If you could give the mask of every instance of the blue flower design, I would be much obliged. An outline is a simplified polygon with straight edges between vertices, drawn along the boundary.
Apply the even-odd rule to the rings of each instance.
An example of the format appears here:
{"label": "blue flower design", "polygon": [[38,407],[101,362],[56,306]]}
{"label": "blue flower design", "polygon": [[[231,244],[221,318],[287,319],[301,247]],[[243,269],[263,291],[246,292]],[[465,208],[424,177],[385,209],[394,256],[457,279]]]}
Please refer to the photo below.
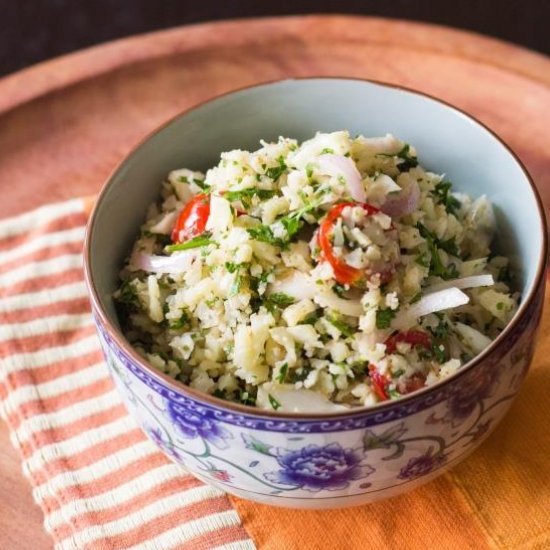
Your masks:
{"label": "blue flower design", "polygon": [[174,422],[180,433],[184,438],[193,439],[199,437],[211,443],[218,448],[223,449],[228,447],[227,439],[231,439],[232,435],[218,424],[212,420],[200,415],[180,404],[172,401],[168,401],[167,406],[167,412],[173,422]]}
{"label": "blue flower design", "polygon": [[300,487],[306,490],[315,492],[322,489],[335,490],[340,490],[348,487],[350,481],[365,478],[375,471],[372,466],[361,464],[363,452],[352,449],[344,449],[336,442],[325,446],[309,445],[299,450],[278,449],[276,457],[282,469],[277,471],[264,473],[265,478],[272,482]]}
{"label": "blue flower design", "polygon": [[146,432],[152,440],[158,446],[167,454],[172,457],[177,461],[181,461],[182,459],[181,455],[179,454],[173,446],[164,436],[160,428],[146,427],[145,428]]}
{"label": "blue flower design", "polygon": [[410,480],[426,475],[441,466],[446,460],[448,457],[440,452],[432,454],[433,448],[430,447],[424,455],[412,458],[408,461],[407,465],[402,468],[401,469],[398,476],[399,479]]}

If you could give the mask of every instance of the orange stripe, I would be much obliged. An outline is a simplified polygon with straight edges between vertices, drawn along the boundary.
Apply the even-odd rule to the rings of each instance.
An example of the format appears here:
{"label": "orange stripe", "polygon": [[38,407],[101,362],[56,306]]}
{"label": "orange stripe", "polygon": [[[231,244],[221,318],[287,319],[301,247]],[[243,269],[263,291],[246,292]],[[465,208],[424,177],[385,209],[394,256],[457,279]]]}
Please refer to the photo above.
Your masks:
{"label": "orange stripe", "polygon": [[222,496],[178,508],[161,517],[146,522],[136,528],[119,535],[110,536],[107,541],[101,540],[91,544],[89,548],[105,550],[106,541],[110,548],[123,548],[141,543],[153,537],[159,535],[185,521],[196,519],[215,513],[231,510],[231,504],[226,496]]}
{"label": "orange stripe", "polygon": [[76,372],[99,362],[103,360],[104,356],[102,350],[97,350],[69,360],[71,361],[63,360],[44,366],[39,366],[10,373],[6,375],[5,380],[12,388],[44,383],[52,381],[62,376]]}
{"label": "orange stripe", "polygon": [[47,288],[54,288],[71,283],[80,282],[83,277],[83,272],[81,268],[74,268],[61,272],[30,279],[17,283],[11,286],[0,288],[0,298],[4,298],[17,295],[44,290]]}
{"label": "orange stripe", "polygon": [[2,269],[6,271],[27,265],[32,262],[36,262],[55,258],[59,256],[70,254],[77,254],[82,253],[83,245],[83,241],[78,240],[52,246],[47,246],[36,251],[17,258],[2,264]]}
{"label": "orange stripe", "polygon": [[41,317],[65,314],[73,314],[84,313],[90,311],[90,306],[88,298],[84,297],[69,300],[56,302],[52,304],[47,304],[39,306],[25,308],[25,309],[8,312],[3,312],[1,316],[4,324],[19,323],[34,320]]}
{"label": "orange stripe", "polygon": [[35,450],[50,444],[63,441],[81,434],[87,431],[92,426],[99,426],[119,419],[127,415],[127,410],[123,404],[118,404],[107,410],[96,413],[84,418],[63,426],[40,431],[33,433],[29,441],[20,441],[20,452],[25,456],[31,456]]}
{"label": "orange stripe", "polygon": [[[116,452],[129,447],[145,440],[145,435],[138,427],[127,432],[104,441],[93,446],[86,450],[72,455],[60,457],[45,463],[41,469],[36,471],[36,476],[40,483],[45,483],[48,478],[65,472],[91,466],[96,462]],[[108,432],[108,426],[104,429]]]}
{"label": "orange stripe", "polygon": [[0,253],[15,248],[44,234],[57,232],[78,227],[85,225],[87,221],[87,215],[83,212],[75,212],[55,219],[39,226],[29,232],[0,239]]}
{"label": "orange stripe", "polygon": [[112,390],[114,386],[112,380],[108,377],[105,378],[83,387],[68,391],[55,397],[30,401],[21,405],[18,409],[8,415],[11,424],[16,430],[19,426],[19,418],[25,419],[40,414],[55,412],[63,408],[91,398],[98,397]]}
{"label": "orange stripe", "polygon": [[78,341],[95,333],[95,326],[89,326],[69,330],[17,339],[13,339],[0,342],[0,358],[6,357],[12,354],[34,352],[50,347],[61,346],[65,346],[72,344],[78,345]]}
{"label": "orange stripe", "polygon": [[[172,463],[166,456],[159,452],[146,457],[136,457],[136,460],[117,470],[104,475],[86,483],[82,483],[76,487],[73,486],[61,489],[57,494],[43,499],[42,504],[52,510],[60,508],[60,501],[65,503],[76,499],[93,497],[115,489],[120,486],[131,481],[146,472],[151,472],[151,475],[155,475],[154,470],[159,467]],[[41,485],[38,481],[34,485]]]}
{"label": "orange stripe", "polygon": [[293,548],[349,548],[381,550],[426,550],[428,540],[430,545],[448,550],[471,548],[481,550],[490,548],[483,531],[463,497],[448,476],[444,475],[425,486],[403,495],[391,499],[352,509],[344,509],[311,511],[276,508],[231,497],[231,501],[251,537],[261,550],[280,550],[288,548],[290,540]]}
{"label": "orange stripe", "polygon": [[[72,521],[77,521],[81,525],[96,525],[117,520],[156,501],[185,490],[203,485],[200,481],[190,476],[183,475],[179,478],[175,478],[157,486],[148,491],[129,500],[123,504],[97,511],[91,511],[80,515]],[[70,526],[66,525],[60,528],[60,536],[63,538],[68,537],[71,531]]]}

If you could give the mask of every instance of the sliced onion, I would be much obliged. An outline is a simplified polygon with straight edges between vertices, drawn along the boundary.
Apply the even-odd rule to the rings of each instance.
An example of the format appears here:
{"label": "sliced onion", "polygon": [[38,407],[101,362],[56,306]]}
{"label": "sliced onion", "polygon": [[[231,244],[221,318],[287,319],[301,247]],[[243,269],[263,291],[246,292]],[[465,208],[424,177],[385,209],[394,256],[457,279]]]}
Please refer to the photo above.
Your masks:
{"label": "sliced onion", "polygon": [[454,326],[465,346],[471,349],[476,354],[480,353],[493,342],[492,340],[477,330],[472,327],[459,322],[456,322]]}
{"label": "sliced onion", "polygon": [[[258,388],[256,404],[263,409],[274,410],[273,401],[274,399],[279,406],[275,409],[281,412],[300,413],[308,413],[335,412],[349,410],[349,407],[333,403],[324,396],[318,392],[306,389],[295,389],[293,386],[276,384],[267,381]],[[268,399],[271,395],[272,400]]]}
{"label": "sliced onion", "polygon": [[364,312],[363,308],[359,300],[348,300],[338,297],[333,291],[324,289],[326,290],[318,290],[314,295],[314,301],[322,307],[329,308],[339,313],[350,316],[356,317],[360,317]]}
{"label": "sliced onion", "polygon": [[454,287],[427,294],[417,302],[409,306],[397,314],[392,323],[392,327],[398,330],[406,330],[415,324],[419,318],[434,312],[440,311],[462,306],[469,302],[469,297],[459,289]]}
{"label": "sliced onion", "polygon": [[482,275],[477,275],[451,280],[450,280],[435,284],[425,289],[426,294],[436,292],[453,287],[460,289],[464,289],[480,287],[491,286],[495,284],[495,282],[492,275],[488,274],[484,274]]}
{"label": "sliced onion", "polygon": [[407,187],[394,195],[389,195],[388,197],[381,207],[381,210],[392,218],[399,218],[405,215],[415,212],[418,208],[421,195],[420,189],[417,182],[413,180]]}
{"label": "sliced onion", "polygon": [[361,176],[354,162],[351,158],[340,155],[328,154],[324,154],[319,157],[317,163],[320,170],[328,175],[337,177],[340,176],[344,177],[351,197],[358,202],[366,202],[366,195]]}
{"label": "sliced onion", "polygon": [[179,213],[176,211],[167,214],[159,221],[156,224],[149,228],[150,232],[158,234],[163,234],[170,235],[177,218]]}
{"label": "sliced onion", "polygon": [[310,299],[314,297],[317,291],[315,283],[305,274],[297,270],[292,270],[287,276],[268,285],[267,294],[280,293],[286,294],[297,300],[306,299]]}
{"label": "sliced onion", "polygon": [[196,250],[190,250],[173,253],[171,256],[165,256],[151,255],[140,252],[133,255],[129,263],[129,269],[132,271],[142,270],[148,272],[174,274],[181,273],[189,269],[193,261],[197,256]]}

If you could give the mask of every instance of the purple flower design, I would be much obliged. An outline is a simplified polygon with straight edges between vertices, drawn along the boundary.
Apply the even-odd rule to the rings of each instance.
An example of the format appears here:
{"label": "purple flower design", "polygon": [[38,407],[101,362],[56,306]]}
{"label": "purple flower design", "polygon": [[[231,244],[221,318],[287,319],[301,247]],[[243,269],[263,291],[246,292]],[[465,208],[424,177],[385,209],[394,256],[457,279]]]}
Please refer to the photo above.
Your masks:
{"label": "purple flower design", "polygon": [[177,461],[181,461],[181,455],[177,452],[173,446],[168,440],[164,438],[163,434],[160,428],[156,428],[146,427],[145,430],[154,443],[161,448],[164,452],[172,457]]}
{"label": "purple flower design", "polygon": [[322,489],[339,490],[348,487],[350,481],[365,478],[375,470],[372,466],[361,464],[363,453],[352,449],[344,449],[336,442],[325,446],[309,445],[299,450],[278,449],[276,458],[282,469],[264,474],[265,478],[272,482],[300,487],[306,490],[315,492]]}
{"label": "purple flower design", "polygon": [[446,460],[448,457],[440,452],[432,454],[433,448],[430,447],[425,454],[417,457],[411,458],[406,465],[400,471],[397,477],[400,479],[411,480],[426,475],[441,466]]}
{"label": "purple flower design", "polygon": [[470,443],[477,441],[483,437],[489,430],[491,426],[493,420],[492,418],[482,422],[480,422],[471,433],[471,438]]}
{"label": "purple flower design", "polygon": [[488,397],[491,393],[499,371],[495,365],[490,365],[482,370],[474,371],[473,375],[465,379],[451,394],[448,399],[449,412],[453,423],[460,423],[469,417],[475,409],[479,402]]}
{"label": "purple flower design", "polygon": [[209,442],[218,448],[223,449],[228,447],[227,439],[231,439],[232,435],[217,423],[205,417],[200,415],[178,403],[172,401],[168,401],[167,406],[167,411],[172,421],[174,422],[180,433],[184,438],[193,439],[199,437]]}

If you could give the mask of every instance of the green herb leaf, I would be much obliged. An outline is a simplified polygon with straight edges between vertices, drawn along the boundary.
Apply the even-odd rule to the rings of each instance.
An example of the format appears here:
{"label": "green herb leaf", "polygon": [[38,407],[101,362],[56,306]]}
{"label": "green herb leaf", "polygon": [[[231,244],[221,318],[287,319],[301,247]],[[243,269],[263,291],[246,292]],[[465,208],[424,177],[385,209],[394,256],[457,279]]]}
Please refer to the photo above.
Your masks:
{"label": "green herb leaf", "polygon": [[217,241],[211,240],[211,233],[204,233],[197,236],[186,242],[169,245],[164,248],[167,253],[172,253],[176,251],[180,251],[192,249],[206,246],[212,244],[217,245]]}
{"label": "green herb leaf", "polygon": [[261,242],[265,242],[272,245],[277,246],[281,248],[285,248],[287,243],[283,239],[275,237],[270,227],[266,225],[259,225],[253,228],[248,228],[247,231],[253,239]]}
{"label": "green herb leaf", "polygon": [[251,205],[251,198],[255,196],[262,200],[266,200],[272,197],[276,194],[276,190],[270,190],[254,188],[243,189],[245,190],[232,191],[228,191],[223,194],[223,198],[224,198],[230,202],[241,201],[244,207],[248,209]]}
{"label": "green herb leaf", "polygon": [[345,294],[346,290],[345,286],[339,283],[336,283],[332,288],[333,292],[339,297],[346,300],[350,300],[347,298]]}
{"label": "green herb leaf", "polygon": [[176,320],[172,320],[169,325],[169,328],[175,330],[183,328],[189,321],[189,317],[187,313],[183,311],[182,310],[180,318]]}
{"label": "green herb leaf", "polygon": [[389,308],[382,308],[377,310],[376,315],[376,326],[378,330],[386,329],[390,327],[392,321],[396,314],[396,310],[393,310]]}
{"label": "green herb leaf", "polygon": [[320,154],[334,154],[334,150],[331,148],[324,148],[321,152]]}
{"label": "green herb leaf", "polygon": [[300,230],[303,225],[303,221],[299,217],[293,216],[288,216],[281,218],[281,222],[285,228],[288,234],[288,239],[290,240]]}
{"label": "green herb leaf", "polygon": [[287,168],[284,158],[281,155],[278,159],[279,165],[275,167],[268,168],[265,173],[265,175],[274,180],[277,181],[285,171]]}
{"label": "green herb leaf", "polygon": [[427,242],[431,257],[430,264],[430,275],[438,276],[445,280],[456,278],[460,275],[454,264],[449,264],[447,267],[443,264],[437,248],[445,246],[448,250],[454,245],[453,250],[458,253],[458,251],[454,242],[450,246],[449,241],[441,241],[434,236],[423,224],[419,223],[416,225],[421,235]]}
{"label": "green herb leaf", "polygon": [[282,309],[294,303],[296,301],[293,297],[281,292],[271,294],[264,299],[264,305],[269,312],[274,313],[278,309]]}
{"label": "green herb leaf", "polygon": [[234,273],[240,266],[240,264],[238,264],[230,262],[226,262],[225,265],[225,266],[229,273]]}
{"label": "green herb leaf", "polygon": [[276,400],[271,394],[268,394],[268,398],[271,405],[274,410],[278,410],[281,406],[281,403]]}
{"label": "green herb leaf", "polygon": [[436,185],[432,194],[436,199],[439,204],[443,204],[445,208],[448,213],[456,214],[456,211],[461,208],[461,204],[459,200],[451,194],[452,183],[448,181],[441,181]]}
{"label": "green herb leaf", "polygon": [[333,325],[340,333],[346,337],[350,337],[353,336],[354,332],[353,328],[348,325],[337,317],[327,315],[327,321]]}
{"label": "green herb leaf", "polygon": [[276,379],[279,384],[283,384],[285,380],[288,370],[288,363],[284,363],[281,367],[279,371],[279,373]]}

